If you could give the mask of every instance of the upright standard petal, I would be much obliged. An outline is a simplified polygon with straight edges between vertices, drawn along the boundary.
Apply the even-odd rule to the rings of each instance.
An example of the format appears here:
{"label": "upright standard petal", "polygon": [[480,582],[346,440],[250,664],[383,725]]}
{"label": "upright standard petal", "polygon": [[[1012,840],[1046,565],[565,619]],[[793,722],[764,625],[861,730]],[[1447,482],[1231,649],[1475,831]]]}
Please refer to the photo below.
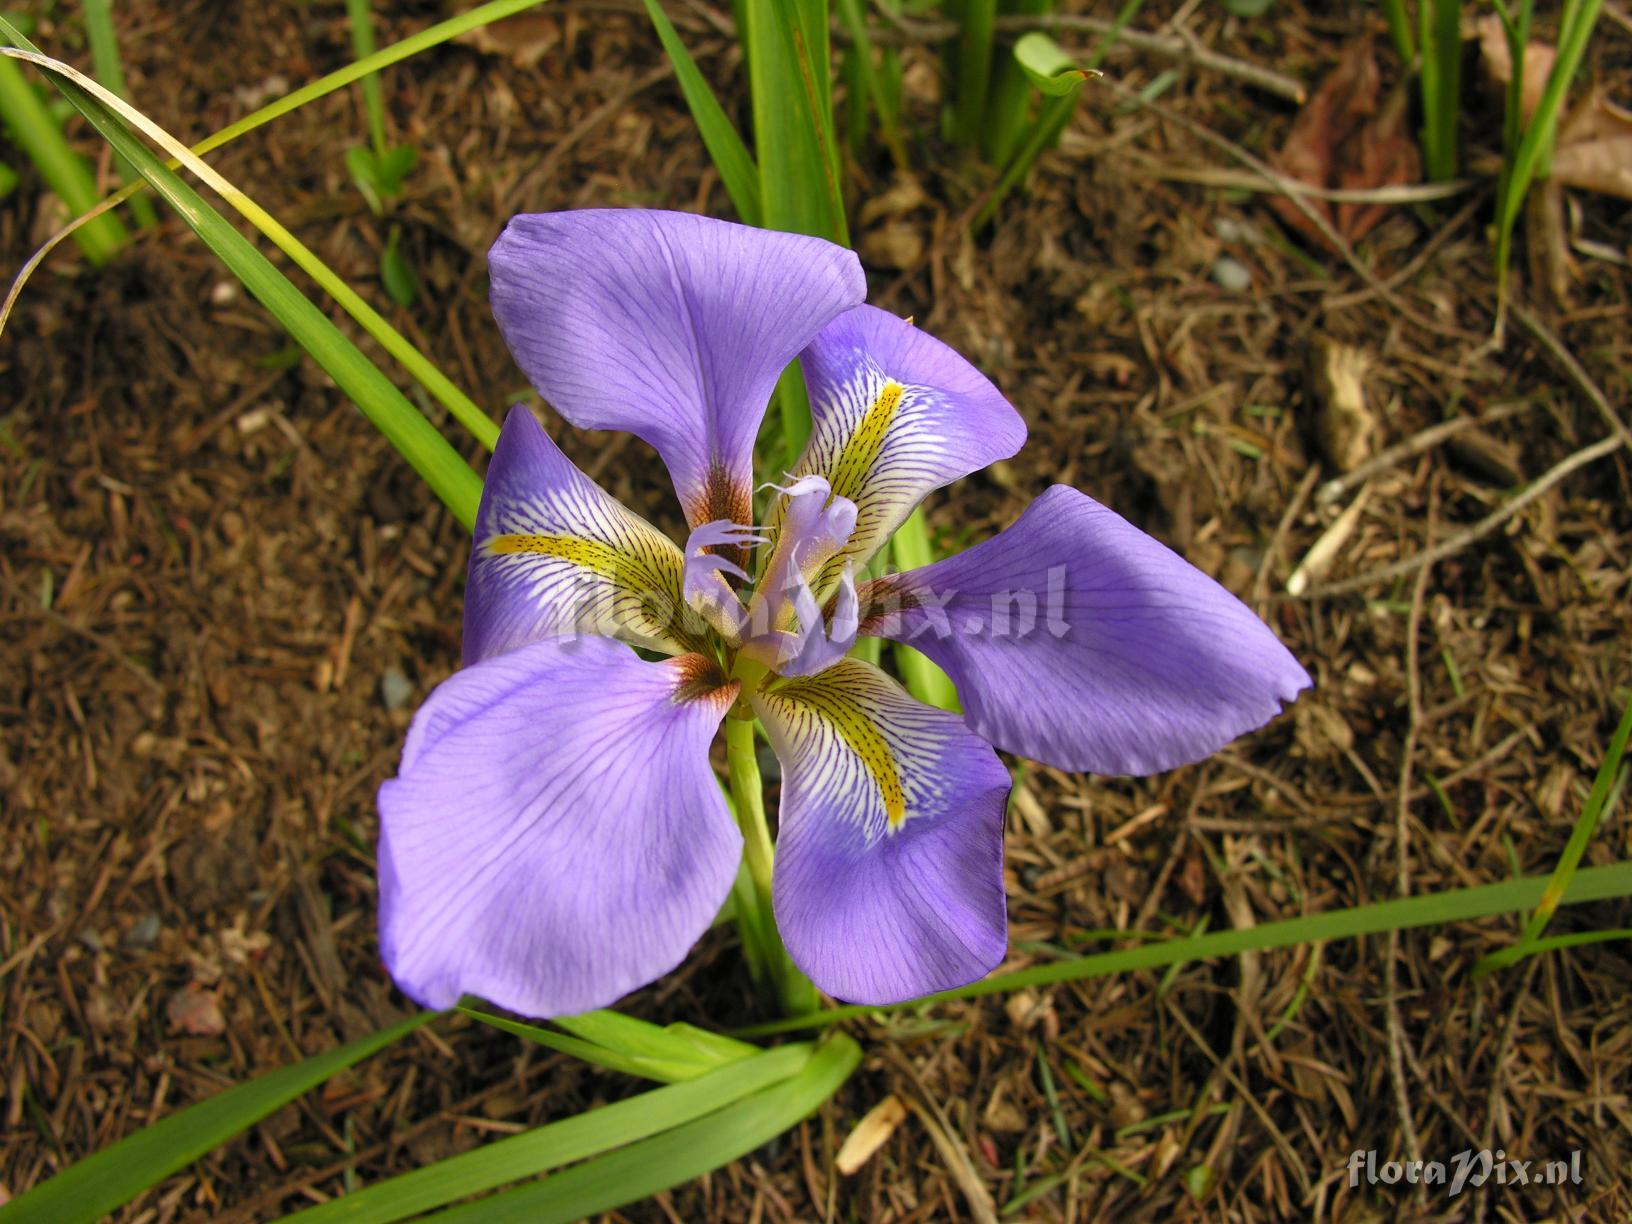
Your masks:
{"label": "upright standard petal", "polygon": [[611,636],[673,655],[697,650],[702,621],[690,611],[683,592],[684,557],[671,541],[600,488],[566,458],[523,405],[511,408],[490,465],[477,516],[468,574],[463,658],[466,666],[547,637],[584,634]]}
{"label": "upright standard petal", "polygon": [[970,727],[1000,748],[1063,768],[1110,774],[1147,774],[1197,760],[1271,719],[1310,682],[1308,675],[1263,622],[1223,587],[1130,523],[1075,489],[1056,485],[1037,499],[1014,525],[978,546],[927,567],[874,581],[862,590],[863,632],[908,642],[940,665],[955,681]]}
{"label": "upright standard petal", "polygon": [[751,521],[752,445],[780,371],[839,313],[863,301],[866,283],[854,253],[817,238],[773,232],[684,213],[640,210],[588,210],[517,216],[489,252],[493,309],[511,351],[533,384],[575,426],[628,430],[656,448],[669,469],[691,528],[713,520]]}
{"label": "upright standard petal", "polygon": [[859,571],[928,493],[1020,450],[1026,436],[1024,422],[992,383],[950,347],[884,310],[864,305],[845,313],[825,328],[800,357],[812,405],[813,435],[793,474],[826,476],[834,494],[856,502],[857,527],[845,547],[811,583],[821,599],[831,592],[847,560]]}
{"label": "upright standard petal", "polygon": [[968,731],[957,717],[919,703],[876,667],[847,658],[816,675],[774,686],[751,697],[782,764],[784,776],[773,881],[773,907],[781,935],[794,962],[824,991],[845,1001],[889,1004],[967,983],[989,972],[1004,956],[1007,926],[1002,875],[1002,834],[1009,775],[991,748]]}
{"label": "upright standard petal", "polygon": [[603,1007],[674,968],[709,925],[732,885],[742,844],[709,763],[709,743],[738,690],[698,655],[647,663],[616,641],[590,639],[541,642],[460,671],[435,689],[409,730],[398,775],[379,789],[380,942],[384,962],[403,991],[427,1007],[448,1007],[467,992],[524,1015],[548,1017]]}

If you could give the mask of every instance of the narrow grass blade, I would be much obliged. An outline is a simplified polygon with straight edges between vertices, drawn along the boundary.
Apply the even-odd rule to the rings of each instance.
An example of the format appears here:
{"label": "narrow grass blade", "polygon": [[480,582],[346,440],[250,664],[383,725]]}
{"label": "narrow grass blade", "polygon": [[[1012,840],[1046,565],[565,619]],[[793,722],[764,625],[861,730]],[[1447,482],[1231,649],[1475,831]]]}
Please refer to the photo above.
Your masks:
{"label": "narrow grass blade", "polygon": [[74,1164],[0,1210],[2,1224],[72,1224],[95,1221],[333,1075],[391,1044],[442,1013],[423,1012],[397,1025],[340,1048],[266,1074],[187,1107]]}
{"label": "narrow grass blade", "polygon": [[1409,69],[1416,57],[1415,42],[1409,18],[1406,12],[1404,0],[1381,0],[1391,39],[1402,64]]}
{"label": "narrow grass blade", "polygon": [[1629,700],[1597,773],[1592,787],[1539,902],[1515,944],[1481,959],[1475,966],[1474,975],[1479,978],[1492,971],[1515,963],[1540,948],[1541,936],[1569,887],[1592,836],[1620,779],[1624,782],[1621,766],[1632,731],[1632,699]]}
{"label": "narrow grass blade", "polygon": [[[1583,57],[1602,6],[1601,0],[1575,0],[1566,4],[1557,53],[1541,98],[1528,124],[1518,124],[1522,134],[1505,167],[1497,207],[1497,251],[1498,299],[1504,302],[1512,234],[1528,188],[1547,163],[1561,116],[1564,99]],[[1522,43],[1512,56],[1516,65],[1523,63]],[[1517,101],[1510,92],[1509,105]],[[1528,13],[1521,24],[1528,27]]]}
{"label": "narrow grass blade", "polygon": [[385,1224],[630,1144],[695,1121],[789,1079],[808,1065],[814,1047],[804,1042],[762,1052],[691,1081],[654,1090],[477,1148],[288,1217],[306,1224]]}
{"label": "narrow grass blade", "polygon": [[[982,136],[982,152],[987,162],[998,167],[1007,165],[1017,149],[1029,125],[1035,92],[1016,56],[1000,54],[996,56]],[[1052,0],[1000,0],[999,15],[1037,17],[1050,11],[1053,6]]]}
{"label": "narrow grass blade", "polygon": [[1461,0],[1419,0],[1420,41],[1422,52],[1420,83],[1424,117],[1423,148],[1427,172],[1433,181],[1446,181],[1455,177],[1458,165],[1456,135],[1460,114]]}
{"label": "narrow grass blade", "polygon": [[[812,235],[849,245],[837,174],[830,105],[825,105],[831,86],[825,36],[816,48],[810,40],[813,29],[825,34],[825,2],[821,0],[748,0],[746,6],[748,59],[764,227]],[[821,20],[807,19],[812,11],[820,9]]]}
{"label": "narrow grass blade", "polygon": [[[82,10],[96,78],[108,89],[122,98],[128,97],[116,32],[113,25],[112,0],[82,0]],[[151,200],[143,194],[131,200],[130,208],[139,225],[144,228],[153,225],[157,219]],[[121,159],[118,165],[123,182],[140,181],[133,168]]]}
{"label": "narrow grass blade", "polygon": [[458,1011],[490,1026],[606,1068],[665,1083],[690,1080],[762,1051],[749,1043],[682,1024],[662,1027],[606,1010],[552,1021],[568,1034],[496,1015],[478,1007],[461,1004]]}
{"label": "narrow grass blade", "polygon": [[742,139],[684,45],[658,0],[643,0],[650,19],[675,70],[676,77],[703,142],[739,217],[744,223],[757,226],[763,222],[758,170]]}
{"label": "narrow grass blade", "polygon": [[[908,161],[900,130],[898,101],[885,86],[883,77],[875,62],[873,45],[863,13],[861,0],[838,0],[839,17],[851,39],[853,60],[864,93],[878,119],[878,132],[898,169],[907,169]],[[852,96],[848,104],[866,114],[862,99]]]}
{"label": "narrow grass blade", "polygon": [[[1124,29],[1139,12],[1144,0],[1125,0],[1110,26],[1100,37],[1085,64],[1077,66],[1043,35],[1048,47],[1034,41],[1027,44],[1025,61],[1021,59],[1021,46],[1016,43],[1016,61],[1034,84],[1050,83],[1050,93],[1022,143],[972,222],[971,229],[979,231],[994,217],[1003,200],[1025,178],[1041,153],[1056,142],[1073,115],[1079,98],[1079,91],[1072,86],[1095,74]],[[1033,76],[1033,70],[1040,64],[1048,69]]]}
{"label": "narrow grass blade", "polygon": [[[190,151],[199,156],[222,146],[310,102],[479,27],[493,23],[548,2],[544,0],[494,0],[432,26],[273,101],[201,141]],[[387,326],[385,332],[371,332],[440,403],[469,428],[486,449],[492,450],[499,430],[471,400],[399,336],[391,341],[387,333],[394,334]],[[110,201],[123,203],[147,185],[139,180],[111,195]],[[98,221],[75,221],[76,241],[78,230]],[[21,288],[21,277],[7,300],[14,298]],[[26,40],[14,39],[16,45],[34,49]],[[172,171],[181,163],[173,158],[167,164]],[[0,326],[4,325],[4,314],[0,312]]]}
{"label": "narrow grass blade", "polygon": [[956,7],[960,26],[952,84],[954,99],[949,135],[952,143],[971,148],[977,144],[986,116],[986,105],[991,72],[997,0],[962,0]]}
{"label": "narrow grass blade", "polygon": [[[115,116],[114,107],[127,108],[70,67],[31,52],[7,49],[4,55],[25,57],[51,72],[57,85],[105,137],[148,181],[332,378],[425,480],[467,530],[473,525],[482,483],[447,442],[370,361],[246,239],[191,188],[165,167]],[[0,33],[14,40],[21,36],[0,17]],[[235,190],[206,166],[204,170],[230,192]]]}
{"label": "narrow grass blade", "polygon": [[[934,1003],[1167,966],[1179,963],[1419,927],[1472,920],[1530,908],[1540,900],[1549,882],[1538,876],[1373,904],[1144,945],[1055,962],[989,977],[963,987],[888,1008],[847,1005],[748,1027],[737,1034],[746,1037],[828,1026],[851,1018]],[[1577,870],[1560,899],[1569,904],[1632,896],[1632,861]]]}
{"label": "narrow grass blade", "polygon": [[699,1073],[761,1054],[761,1050],[752,1044],[682,1022],[660,1026],[611,1010],[602,1009],[578,1015],[557,1018],[554,1023],[584,1039],[634,1055],[669,1059],[679,1063],[689,1062],[697,1067]]}
{"label": "narrow grass blade", "polygon": [[[783,450],[781,472],[792,472],[802,454],[813,427],[807,389],[799,363],[795,361],[786,367],[779,379],[774,395],[780,416]],[[781,479],[780,472],[772,479]]]}
{"label": "narrow grass blade", "polygon": [[[69,146],[61,130],[15,62],[0,59],[0,124],[15,144],[30,158],[47,184],[74,213],[83,213],[95,206],[100,199],[90,167]],[[80,228],[73,237],[92,264],[105,264],[124,244],[129,234],[114,215],[106,214]]]}
{"label": "narrow grass blade", "polygon": [[[361,79],[360,84],[372,148],[377,158],[385,158],[387,147],[383,100],[377,74],[369,74]],[[345,0],[354,58],[358,60],[365,60],[374,54],[376,49],[369,0]]]}
{"label": "narrow grass blade", "polygon": [[[894,652],[905,686],[920,701],[956,713],[960,708],[956,687],[945,673],[924,654],[903,643],[895,643]],[[936,558],[928,536],[926,520],[921,506],[897,529],[890,541],[891,554],[897,568],[904,571],[930,565]]]}
{"label": "narrow grass blade", "polygon": [[[498,426],[340,277],[265,210],[151,120],[69,66],[40,55],[31,48],[25,52],[11,52],[73,83],[118,117],[156,142],[172,157],[208,185],[300,267],[449,410],[451,414],[489,450],[497,442]],[[0,18],[0,32],[22,46],[10,25]]]}
{"label": "narrow grass blade", "polygon": [[433,1217],[436,1221],[489,1224],[565,1224],[630,1203],[690,1180],[741,1157],[800,1122],[841,1086],[861,1060],[861,1050],[849,1037],[834,1033],[811,1053],[801,1069],[791,1077],[703,1117],[573,1167],[535,1184],[499,1194]]}

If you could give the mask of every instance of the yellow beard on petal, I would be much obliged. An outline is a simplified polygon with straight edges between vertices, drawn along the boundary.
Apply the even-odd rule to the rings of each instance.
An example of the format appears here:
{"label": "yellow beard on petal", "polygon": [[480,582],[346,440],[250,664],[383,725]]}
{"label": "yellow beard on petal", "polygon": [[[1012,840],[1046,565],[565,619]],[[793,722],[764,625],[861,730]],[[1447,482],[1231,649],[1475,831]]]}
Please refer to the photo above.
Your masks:
{"label": "yellow beard on petal", "polygon": [[843,678],[823,673],[785,683],[765,693],[767,700],[782,700],[806,706],[830,724],[859,761],[878,790],[890,831],[896,831],[905,819],[905,795],[897,762],[886,739],[864,709],[846,689]]}

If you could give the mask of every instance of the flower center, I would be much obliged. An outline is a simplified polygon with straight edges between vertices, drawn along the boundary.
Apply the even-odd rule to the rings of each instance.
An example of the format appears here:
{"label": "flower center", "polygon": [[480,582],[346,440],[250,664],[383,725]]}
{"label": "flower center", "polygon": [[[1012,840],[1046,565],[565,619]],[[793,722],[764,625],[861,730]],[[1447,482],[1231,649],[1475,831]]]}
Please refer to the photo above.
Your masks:
{"label": "flower center", "polygon": [[[857,508],[850,499],[835,495],[824,476],[807,476],[788,486],[774,486],[783,496],[775,528],[757,529],[721,520],[694,529],[686,544],[683,594],[688,604],[713,627],[732,656],[732,676],[744,681],[745,691],[762,683],[767,673],[799,677],[817,673],[843,657],[854,643],[859,618],[854,583],[849,563],[845,562],[831,621],[822,614],[811,581],[845,547],[856,527]],[[726,578],[748,582],[746,571],[714,550],[755,547],[768,543],[772,546],[746,608]],[[759,675],[738,674],[738,669],[748,662],[763,670]]]}

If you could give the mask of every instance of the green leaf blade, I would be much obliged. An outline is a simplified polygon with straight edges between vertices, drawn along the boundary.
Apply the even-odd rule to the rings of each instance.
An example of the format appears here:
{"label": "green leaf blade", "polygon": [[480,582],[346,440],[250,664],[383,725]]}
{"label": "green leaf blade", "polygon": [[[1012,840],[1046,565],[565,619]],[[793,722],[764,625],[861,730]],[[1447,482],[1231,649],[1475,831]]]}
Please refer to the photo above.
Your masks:
{"label": "green leaf blade", "polygon": [[798,1123],[838,1089],[860,1063],[861,1049],[844,1034],[833,1034],[812,1052],[798,1073],[710,1114],[576,1166],[536,1184],[509,1191],[431,1217],[444,1224],[565,1224],[642,1199],[734,1161]]}
{"label": "green leaf blade", "polygon": [[414,1031],[441,1013],[425,1012],[366,1038],[266,1074],[183,1109],[74,1164],[0,1209],[2,1224],[75,1224],[95,1221],[327,1079]]}
{"label": "green leaf blade", "polygon": [[304,1224],[385,1224],[630,1144],[700,1119],[799,1073],[808,1063],[814,1046],[804,1042],[766,1051],[696,1079],[653,1090],[629,1099],[563,1119],[387,1180],[291,1216]]}
{"label": "green leaf blade", "polygon": [[741,137],[720,104],[657,0],[643,0],[649,17],[674,68],[677,79],[704,144],[739,217],[745,224],[762,225],[762,207],[759,172]]}

